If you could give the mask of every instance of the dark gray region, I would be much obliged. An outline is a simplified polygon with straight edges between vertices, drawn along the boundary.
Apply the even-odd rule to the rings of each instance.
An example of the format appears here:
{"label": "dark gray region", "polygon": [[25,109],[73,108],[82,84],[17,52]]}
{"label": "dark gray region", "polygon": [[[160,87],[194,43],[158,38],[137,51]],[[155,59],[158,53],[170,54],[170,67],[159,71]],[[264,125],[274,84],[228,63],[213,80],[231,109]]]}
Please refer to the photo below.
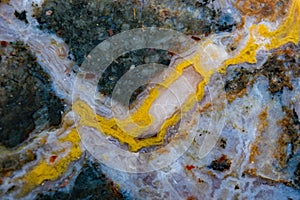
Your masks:
{"label": "dark gray region", "polygon": [[[60,37],[62,37],[70,47],[71,53],[71,57],[80,65],[83,61],[88,53],[101,42],[114,35],[134,28],[151,27],[160,27],[172,29],[190,35],[196,35],[209,34],[215,32],[232,31],[240,20],[233,17],[228,13],[212,6],[211,1],[201,0],[196,1],[192,0],[183,1],[179,0],[145,1],[136,0],[126,1],[109,1],[111,0],[95,1],[80,0],[74,1],[66,0],[46,0],[41,11],[37,9],[36,16],[40,24],[39,28],[43,30],[53,32]],[[198,16],[193,15],[196,11],[200,12]],[[50,15],[47,11],[51,11]]]}
{"label": "dark gray region", "polygon": [[[31,53],[27,46],[26,46],[20,42],[0,46],[1,63],[0,70],[0,143],[5,146],[11,148],[20,144],[29,137],[30,133],[37,128],[57,126],[61,123],[61,114],[64,109],[63,102],[62,100],[55,96],[54,91],[52,91],[51,80],[47,73],[44,72],[40,65],[36,62],[36,58]],[[6,44],[6,42],[2,42],[2,44]]]}

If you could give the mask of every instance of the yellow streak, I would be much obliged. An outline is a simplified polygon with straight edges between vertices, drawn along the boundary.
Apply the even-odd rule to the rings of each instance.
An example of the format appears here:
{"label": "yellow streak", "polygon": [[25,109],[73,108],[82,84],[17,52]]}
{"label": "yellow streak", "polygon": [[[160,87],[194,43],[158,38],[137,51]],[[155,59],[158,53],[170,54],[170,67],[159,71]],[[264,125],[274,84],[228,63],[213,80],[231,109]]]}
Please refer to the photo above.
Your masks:
{"label": "yellow streak", "polygon": [[79,145],[80,141],[80,138],[75,128],[63,138],[59,139],[60,142],[65,143],[63,142],[68,142],[72,143],[72,146],[68,153],[65,157],[61,158],[57,158],[54,163],[48,163],[44,157],[40,162],[39,162],[37,166],[27,172],[22,178],[25,182],[25,183],[20,194],[20,198],[21,197],[25,195],[33,189],[41,184],[45,181],[50,180],[54,180],[60,177],[61,175],[62,174],[66,172],[71,162],[77,160],[82,155],[82,151]]}
{"label": "yellow streak", "polygon": [[270,43],[266,45],[267,50],[274,49],[272,48],[277,48],[289,42],[291,42],[297,45],[299,41],[300,31],[300,4],[299,0],[293,0],[292,3],[290,11],[288,16],[286,20],[283,24],[280,25],[278,29],[274,31],[270,31],[266,26],[262,24],[258,28],[259,33],[266,38],[270,38]]}
{"label": "yellow streak", "polygon": [[[173,83],[180,75],[182,75],[184,69],[190,66],[194,63],[199,63],[193,66],[195,71],[201,74],[203,78],[197,89],[196,94],[190,96],[181,109],[181,112],[177,112],[163,123],[159,131],[155,137],[140,139],[133,137],[134,133],[129,134],[121,129],[120,129],[118,124],[132,123],[132,120],[140,125],[139,129],[145,129],[153,122],[148,112],[152,104],[158,96],[159,96],[160,92],[158,87],[153,88],[150,92],[148,97],[144,101],[137,111],[128,118],[124,120],[117,120],[113,118],[108,119],[99,115],[95,115],[94,111],[84,102],[78,99],[73,105],[73,110],[77,112],[81,118],[80,121],[80,125],[92,127],[105,134],[110,135],[118,139],[122,143],[128,144],[130,151],[134,152],[144,147],[159,145],[163,144],[167,128],[172,125],[176,124],[180,120],[180,115],[187,112],[195,105],[196,101],[202,98],[204,94],[204,88],[210,77],[215,71],[207,71],[200,65],[199,58],[201,52],[197,52],[188,60],[183,60],[177,64],[173,73],[161,83],[163,86],[167,87]],[[134,129],[130,131],[135,131],[139,132],[140,130]]]}
{"label": "yellow streak", "polygon": [[[243,49],[239,53],[236,57],[229,59],[225,62],[223,67],[221,67],[219,71],[224,73],[227,66],[241,63],[245,62],[252,63],[257,63],[256,56],[257,50],[263,47],[267,50],[274,49],[279,47],[289,42],[291,42],[297,45],[299,41],[300,33],[300,0],[292,0],[291,3],[288,14],[283,23],[279,25],[279,26],[276,30],[272,31],[264,24],[255,24],[251,26],[249,30],[250,36],[248,41]],[[264,45],[263,43],[255,40],[254,35],[258,37],[263,41],[270,41]]]}

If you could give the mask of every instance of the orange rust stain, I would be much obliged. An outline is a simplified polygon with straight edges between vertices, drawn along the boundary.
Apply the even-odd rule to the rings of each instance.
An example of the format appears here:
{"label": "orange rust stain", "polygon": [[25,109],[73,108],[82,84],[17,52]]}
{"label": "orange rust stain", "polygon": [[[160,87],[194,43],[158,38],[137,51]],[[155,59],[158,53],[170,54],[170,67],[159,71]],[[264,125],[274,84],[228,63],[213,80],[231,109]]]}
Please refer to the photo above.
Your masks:
{"label": "orange rust stain", "polygon": [[59,186],[59,188],[61,188],[65,187],[69,184],[69,180],[67,179],[65,179]]}
{"label": "orange rust stain", "polygon": [[267,106],[259,115],[258,118],[259,116],[260,123],[258,127],[258,131],[261,133],[263,132],[268,125],[267,118],[268,114],[267,113],[267,108],[268,110]]}
{"label": "orange rust stain", "polygon": [[215,177],[215,174],[210,170],[206,172],[206,174],[211,176],[214,177]]}
{"label": "orange rust stain", "polygon": [[273,157],[278,161],[281,167],[285,168],[286,166],[287,149],[287,146],[290,141],[289,137],[285,134],[281,134],[278,139],[277,144],[277,151],[275,152],[274,153]]}
{"label": "orange rust stain", "polygon": [[250,175],[256,176],[257,169],[255,168],[251,168],[253,169],[249,169],[246,171],[244,172]]}
{"label": "orange rust stain", "polygon": [[255,168],[251,169],[250,169],[243,172],[245,174],[247,174],[254,177],[259,178],[261,179],[269,182],[269,184],[275,185],[277,183],[283,183],[288,186],[292,187],[296,186],[290,181],[288,181],[280,179],[275,180],[273,179],[268,178],[265,176],[264,176],[257,174],[257,169]]}
{"label": "orange rust stain", "polygon": [[85,75],[85,79],[93,79],[97,76],[93,73],[86,73]]}
{"label": "orange rust stain", "polygon": [[226,96],[228,100],[229,103],[233,102],[236,98],[240,98],[243,97],[243,96],[246,92],[247,91],[246,88],[243,88],[243,89],[236,94],[237,93],[228,93]]}
{"label": "orange rust stain", "polygon": [[255,157],[258,155],[260,155],[259,149],[257,143],[256,145],[257,141],[254,142],[256,143],[251,146],[251,151],[249,159],[250,164],[251,163],[255,161]]}
{"label": "orange rust stain", "polygon": [[109,29],[109,33],[110,37],[113,36],[113,30],[111,29]]}
{"label": "orange rust stain", "polygon": [[197,179],[198,183],[202,183],[205,182],[201,179],[199,178]]}
{"label": "orange rust stain", "polygon": [[68,75],[70,74],[70,68],[67,67],[65,70],[65,74]]}
{"label": "orange rust stain", "polygon": [[206,103],[203,107],[199,109],[200,114],[201,113],[205,111],[212,106],[212,103],[210,102],[208,103]]}
{"label": "orange rust stain", "polygon": [[249,161],[250,163],[255,162],[255,157],[259,155],[260,155],[258,144],[261,139],[261,136],[265,129],[268,125],[267,119],[268,113],[267,114],[268,107],[265,107],[262,112],[258,115],[259,121],[258,129],[258,133],[255,139],[255,140],[251,146]]}
{"label": "orange rust stain", "polygon": [[3,174],[3,177],[7,177],[11,176],[14,171],[12,170],[8,170],[4,172],[3,172],[2,176]]}
{"label": "orange rust stain", "polygon": [[267,117],[267,106],[259,115],[259,119],[262,121],[265,121]]}
{"label": "orange rust stain", "polygon": [[192,196],[190,196],[186,199],[189,200],[196,200],[196,198]]}
{"label": "orange rust stain", "polygon": [[49,162],[51,163],[55,162],[55,161],[58,156],[56,155],[52,155],[51,157],[50,155]]}
{"label": "orange rust stain", "polygon": [[55,50],[57,55],[60,56],[58,57],[62,59],[67,57],[68,53],[66,48],[62,46],[60,46],[62,47]]}
{"label": "orange rust stain", "polygon": [[185,168],[190,171],[191,170],[195,168],[195,166],[191,165],[186,165],[186,167]]}
{"label": "orange rust stain", "polygon": [[112,180],[110,183],[111,187],[112,185],[112,190],[114,194],[121,197],[122,196],[120,192],[119,193],[120,189],[120,187],[117,183],[116,185]]}
{"label": "orange rust stain", "polygon": [[39,143],[40,145],[44,145],[47,141],[48,140],[44,137],[39,139]]}
{"label": "orange rust stain", "polygon": [[298,131],[296,130],[300,129],[296,125],[293,119],[293,111],[288,109],[284,109],[284,110],[286,114],[283,119],[282,119],[276,123],[282,127],[282,132],[278,138],[277,141],[277,150],[278,151],[274,152],[274,158],[278,161],[282,168],[285,168],[287,164],[287,154],[288,146],[289,142],[294,144],[294,148],[297,149],[298,144],[299,146]]}
{"label": "orange rust stain", "polygon": [[160,148],[156,151],[160,154],[169,153],[170,151],[166,148]]}

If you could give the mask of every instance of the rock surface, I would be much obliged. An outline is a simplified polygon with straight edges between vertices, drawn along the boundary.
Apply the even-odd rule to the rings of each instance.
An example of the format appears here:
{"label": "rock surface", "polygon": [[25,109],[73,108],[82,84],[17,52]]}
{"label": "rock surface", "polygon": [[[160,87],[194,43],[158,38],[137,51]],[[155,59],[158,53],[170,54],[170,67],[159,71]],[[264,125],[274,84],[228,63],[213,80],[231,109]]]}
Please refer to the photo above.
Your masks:
{"label": "rock surface", "polygon": [[[4,144],[0,148],[0,198],[7,199],[196,199],[298,199],[300,192],[300,110],[300,56],[299,39],[300,35],[299,16],[293,15],[300,11],[300,4],[296,1],[247,1],[239,0],[155,1],[97,1],[12,0],[0,2],[0,49],[1,57],[0,142]],[[204,86],[204,95],[178,123],[167,128],[163,144],[155,146],[150,145],[131,153],[126,143],[98,130],[93,122],[102,114],[101,119],[110,117],[111,113],[109,102],[113,88],[123,74],[141,64],[155,62],[168,65],[175,57],[172,53],[160,50],[144,49],[126,53],[110,65],[98,85],[100,92],[95,113],[89,114],[92,104],[88,100],[86,108],[72,99],[74,81],[86,81],[86,88],[95,75],[89,74],[83,78],[76,79],[81,69],[79,65],[91,56],[90,52],[98,43],[126,30],[154,26],[173,29],[189,35],[194,40],[200,43],[204,41],[213,44],[204,50],[214,57],[208,64],[213,63],[222,56],[231,64],[210,76]],[[157,169],[152,165],[153,171],[143,171],[144,161],[151,163],[167,162],[170,152],[179,157],[167,166]],[[112,167],[127,164],[128,169],[139,169],[141,173],[132,173]],[[101,161],[96,159],[99,147],[109,148]],[[132,97],[138,105],[141,93],[148,85],[140,88]],[[125,155],[137,155],[142,159],[132,165],[131,157],[124,159]],[[279,28],[287,21],[293,23],[288,32]],[[191,135],[195,135],[186,150],[182,151]],[[221,51],[213,52],[226,46],[226,54],[219,55]],[[93,136],[86,141],[82,133]],[[270,29],[279,30],[269,37]],[[78,104],[81,113],[71,107]],[[275,46],[276,36],[283,36]],[[114,165],[106,165],[105,160],[111,160]],[[115,148],[122,149],[123,153],[116,152]],[[95,97],[88,93],[84,98]],[[138,142],[142,138],[133,138]],[[218,69],[219,65],[210,67]]]}

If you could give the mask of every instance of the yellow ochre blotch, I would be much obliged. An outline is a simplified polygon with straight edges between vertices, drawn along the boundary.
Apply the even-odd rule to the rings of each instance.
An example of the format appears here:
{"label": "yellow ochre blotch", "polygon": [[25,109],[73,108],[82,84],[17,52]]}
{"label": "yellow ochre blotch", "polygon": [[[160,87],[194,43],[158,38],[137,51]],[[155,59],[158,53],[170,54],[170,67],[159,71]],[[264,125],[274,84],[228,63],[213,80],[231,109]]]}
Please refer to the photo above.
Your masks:
{"label": "yellow ochre blotch", "polygon": [[82,155],[82,151],[79,145],[80,143],[80,139],[79,135],[76,130],[77,129],[72,129],[66,136],[60,139],[59,138],[59,142],[70,142],[72,146],[71,149],[68,150],[67,155],[61,158],[57,158],[57,160],[52,164],[48,163],[46,159],[44,158],[32,169],[27,172],[22,178],[25,182],[26,183],[22,189],[20,196],[21,197],[25,195],[34,188],[43,183],[44,181],[49,180],[54,180],[60,177],[61,175],[62,174],[66,172],[69,167],[69,166],[72,161],[76,161]]}

